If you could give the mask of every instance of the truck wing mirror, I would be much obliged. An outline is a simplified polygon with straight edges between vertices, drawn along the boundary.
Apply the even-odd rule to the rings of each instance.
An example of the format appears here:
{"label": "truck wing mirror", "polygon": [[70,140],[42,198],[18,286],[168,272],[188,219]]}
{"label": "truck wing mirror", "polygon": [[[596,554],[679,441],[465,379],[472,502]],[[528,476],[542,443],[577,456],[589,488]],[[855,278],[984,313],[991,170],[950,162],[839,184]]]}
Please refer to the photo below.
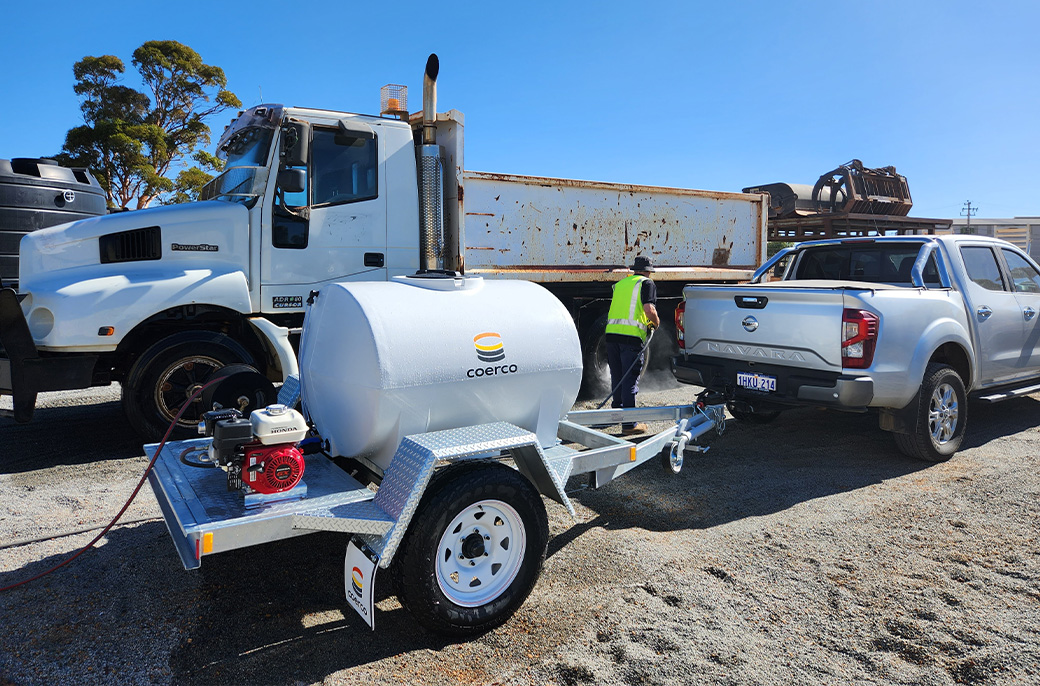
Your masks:
{"label": "truck wing mirror", "polygon": [[338,129],[334,141],[336,145],[347,146],[354,146],[359,147],[364,145],[366,141],[375,140],[375,135],[371,127],[364,123],[341,120],[338,123]]}
{"label": "truck wing mirror", "polygon": [[297,193],[305,191],[306,177],[306,171],[303,169],[295,168],[293,169],[284,169],[278,172],[277,182],[280,189],[286,193]]}
{"label": "truck wing mirror", "polygon": [[308,161],[310,137],[310,123],[293,120],[283,127],[282,161],[284,166],[306,166]]}

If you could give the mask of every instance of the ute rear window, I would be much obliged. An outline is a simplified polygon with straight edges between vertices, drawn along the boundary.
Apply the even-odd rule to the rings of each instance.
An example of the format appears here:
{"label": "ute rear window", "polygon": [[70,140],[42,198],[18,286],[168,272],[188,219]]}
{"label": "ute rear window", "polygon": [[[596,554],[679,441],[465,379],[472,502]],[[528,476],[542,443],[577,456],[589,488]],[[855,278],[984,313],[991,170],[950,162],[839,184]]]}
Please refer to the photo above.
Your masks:
{"label": "ute rear window", "polygon": [[[916,243],[885,245],[870,243],[861,245],[822,246],[805,250],[799,258],[794,278],[801,280],[816,279],[871,282],[898,285],[912,285],[911,272],[922,245]],[[925,267],[924,280],[926,285],[941,285],[933,255]]]}

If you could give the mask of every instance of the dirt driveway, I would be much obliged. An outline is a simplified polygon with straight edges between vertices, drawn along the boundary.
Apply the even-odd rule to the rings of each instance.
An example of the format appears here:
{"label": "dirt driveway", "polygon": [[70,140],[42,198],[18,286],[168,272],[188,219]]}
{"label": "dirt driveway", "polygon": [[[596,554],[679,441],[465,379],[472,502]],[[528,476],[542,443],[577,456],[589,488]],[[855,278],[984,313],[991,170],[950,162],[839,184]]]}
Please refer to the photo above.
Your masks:
{"label": "dirt driveway", "polygon": [[[530,599],[507,625],[472,642],[455,644],[424,634],[384,588],[373,634],[343,602],[343,535],[319,534],[208,558],[200,571],[183,571],[147,486],[121,526],[69,566],[28,586],[0,594],[0,684],[72,683],[281,684],[678,684],[1036,684],[1040,678],[1040,399],[1030,397],[991,406],[973,406],[965,449],[948,463],[932,465],[904,459],[871,416],[796,409],[767,426],[731,424],[707,454],[692,456],[678,477],[649,464],[603,489],[575,491],[576,521],[548,502],[552,537],[543,575]],[[114,390],[102,390],[84,406],[76,394],[54,394],[29,427],[0,419],[0,544],[40,538],[47,540],[0,548],[0,587],[32,575],[64,559],[97,533],[46,537],[107,522],[136,483],[147,459],[122,417]],[[643,404],[672,404],[690,399],[688,389],[641,393]]]}

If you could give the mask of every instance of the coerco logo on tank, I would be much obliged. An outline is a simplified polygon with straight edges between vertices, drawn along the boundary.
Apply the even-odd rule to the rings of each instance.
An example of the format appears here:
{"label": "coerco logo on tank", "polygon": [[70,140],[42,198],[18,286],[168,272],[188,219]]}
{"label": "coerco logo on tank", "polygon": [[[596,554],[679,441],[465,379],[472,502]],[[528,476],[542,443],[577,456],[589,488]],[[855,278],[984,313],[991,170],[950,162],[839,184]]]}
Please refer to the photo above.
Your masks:
{"label": "coerco logo on tank", "polygon": [[487,366],[475,367],[467,370],[466,377],[473,378],[512,373],[517,373],[517,364],[494,364],[505,361],[506,354],[501,336],[494,332],[478,333],[473,339],[474,346],[478,360]]}

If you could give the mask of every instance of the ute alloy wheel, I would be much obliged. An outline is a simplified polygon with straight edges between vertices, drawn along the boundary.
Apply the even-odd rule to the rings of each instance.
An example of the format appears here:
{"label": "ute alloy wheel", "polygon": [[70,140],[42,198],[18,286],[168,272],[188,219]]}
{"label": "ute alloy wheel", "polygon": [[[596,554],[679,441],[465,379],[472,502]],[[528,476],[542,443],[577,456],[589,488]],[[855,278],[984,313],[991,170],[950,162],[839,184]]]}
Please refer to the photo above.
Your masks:
{"label": "ute alloy wheel", "polygon": [[505,622],[522,604],[538,580],[548,541],[547,517],[541,497],[528,480],[517,471],[496,462],[480,461],[449,466],[434,475],[391,567],[399,600],[423,626],[434,632],[458,636],[483,633]]}
{"label": "ute alloy wheel", "polygon": [[898,449],[908,456],[932,462],[947,461],[959,449],[965,433],[967,420],[966,393],[962,379],[953,368],[947,365],[934,363],[928,365],[918,398],[917,403],[916,431],[911,434],[894,434]]}

